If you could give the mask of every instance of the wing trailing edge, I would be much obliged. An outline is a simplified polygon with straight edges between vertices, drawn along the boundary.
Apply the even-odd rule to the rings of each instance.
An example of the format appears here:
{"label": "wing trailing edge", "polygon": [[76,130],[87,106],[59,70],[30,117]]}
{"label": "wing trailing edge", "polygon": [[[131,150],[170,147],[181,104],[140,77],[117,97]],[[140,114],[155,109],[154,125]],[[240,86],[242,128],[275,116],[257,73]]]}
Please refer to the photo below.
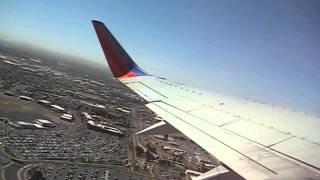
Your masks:
{"label": "wing trailing edge", "polygon": [[102,22],[94,20],[92,20],[93,25],[97,35],[106,59],[113,74],[115,78],[119,79],[140,76],[144,76],[149,75],[139,67],[132,59],[115,38],[112,34]]}
{"label": "wing trailing edge", "polygon": [[161,121],[157,123],[151,126],[150,126],[143,130],[142,130],[135,134],[137,135],[161,135],[176,134],[180,133],[177,129],[172,126],[164,121]]}

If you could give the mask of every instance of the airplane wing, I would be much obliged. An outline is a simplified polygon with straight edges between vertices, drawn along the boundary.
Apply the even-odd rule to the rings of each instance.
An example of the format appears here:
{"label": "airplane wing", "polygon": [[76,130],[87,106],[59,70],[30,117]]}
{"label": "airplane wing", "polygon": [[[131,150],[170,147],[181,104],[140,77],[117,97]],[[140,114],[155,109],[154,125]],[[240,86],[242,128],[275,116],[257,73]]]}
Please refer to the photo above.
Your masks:
{"label": "airplane wing", "polygon": [[195,142],[222,162],[226,168],[235,172],[242,177],[246,179],[320,179],[320,117],[251,100],[226,96],[189,87],[182,84],[169,81],[165,79],[145,72],[134,62],[102,22],[92,21],[106,59],[115,78],[123,83],[148,102],[146,106],[165,120],[140,132],[140,134],[148,134],[179,131]]}

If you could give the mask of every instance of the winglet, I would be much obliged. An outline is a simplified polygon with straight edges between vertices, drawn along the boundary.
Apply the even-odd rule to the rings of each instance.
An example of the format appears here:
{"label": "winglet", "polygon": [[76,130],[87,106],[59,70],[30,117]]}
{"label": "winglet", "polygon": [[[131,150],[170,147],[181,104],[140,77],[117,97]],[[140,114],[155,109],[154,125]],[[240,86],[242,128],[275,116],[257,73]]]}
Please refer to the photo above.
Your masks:
{"label": "winglet", "polygon": [[140,76],[142,76],[149,75],[145,72],[137,65],[135,63],[112,34],[102,22],[94,20],[92,20],[93,25],[95,29],[97,35],[105,56],[111,70],[115,78],[119,79]]}

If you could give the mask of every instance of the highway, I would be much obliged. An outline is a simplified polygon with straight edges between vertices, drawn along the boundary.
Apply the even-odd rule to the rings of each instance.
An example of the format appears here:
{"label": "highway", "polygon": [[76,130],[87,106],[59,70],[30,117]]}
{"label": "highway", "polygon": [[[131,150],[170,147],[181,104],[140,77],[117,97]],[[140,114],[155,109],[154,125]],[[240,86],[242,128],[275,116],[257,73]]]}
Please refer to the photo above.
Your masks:
{"label": "highway", "polygon": [[29,164],[27,165],[26,165],[19,169],[17,173],[16,172],[17,178],[19,180],[26,180],[27,178],[27,172],[31,169],[39,165],[40,164]]}
{"label": "highway", "polygon": [[5,172],[7,168],[13,164],[12,162],[6,165],[1,167],[0,171],[1,175],[1,179],[5,180],[6,179],[5,176]]}
{"label": "highway", "polygon": [[135,123],[136,115],[136,111],[135,107],[132,107],[132,108],[129,115],[131,127],[134,127],[135,129],[134,131],[133,129],[132,136],[132,140],[133,146],[131,150],[132,151],[129,151],[130,156],[129,156],[130,158],[130,162],[132,163],[128,164],[132,167],[130,167],[133,172],[134,170],[135,165],[136,167],[136,153],[135,148],[138,142],[137,138],[135,134],[137,132],[136,127],[136,121]]}
{"label": "highway", "polygon": [[19,169],[21,165],[19,167],[19,164],[12,161],[10,160],[15,158],[9,155],[2,150],[1,148],[0,153],[1,158],[6,160],[11,161],[10,163],[2,167],[1,168],[1,179],[6,180],[15,180],[17,179],[16,174],[18,173],[16,173]]}
{"label": "highway", "polygon": [[[139,136],[135,134],[142,129],[140,128],[144,128],[143,127],[140,120],[138,119],[137,118],[137,111],[139,107],[135,106],[133,106],[129,115],[129,116],[131,119],[131,126],[135,128],[134,132],[133,132],[132,136],[134,147],[136,146],[137,145],[143,148],[144,152],[148,151],[147,150],[146,145],[147,144],[143,137],[144,136]],[[149,170],[149,174],[151,175],[151,178],[155,178],[156,176],[154,174],[154,168],[155,164],[153,162]],[[136,156],[135,147],[134,150],[134,158],[136,158]]]}

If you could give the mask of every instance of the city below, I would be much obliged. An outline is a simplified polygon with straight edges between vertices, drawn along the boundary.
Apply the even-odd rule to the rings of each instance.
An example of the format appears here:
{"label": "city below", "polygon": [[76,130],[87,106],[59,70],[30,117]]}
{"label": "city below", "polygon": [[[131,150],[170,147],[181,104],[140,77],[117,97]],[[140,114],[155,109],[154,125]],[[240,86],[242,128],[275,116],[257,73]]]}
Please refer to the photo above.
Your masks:
{"label": "city below", "polygon": [[144,106],[146,102],[123,85],[112,79],[105,66],[101,69],[89,65],[81,64],[76,61],[64,60],[64,56],[46,56],[34,50],[27,52],[9,43],[1,43],[0,48],[0,166],[0,179],[7,180],[43,179],[50,180],[68,180],[147,179],[186,179],[186,172],[205,172],[220,165],[218,161],[196,144],[183,135],[179,134],[160,136],[137,136],[135,133],[163,119]]}

